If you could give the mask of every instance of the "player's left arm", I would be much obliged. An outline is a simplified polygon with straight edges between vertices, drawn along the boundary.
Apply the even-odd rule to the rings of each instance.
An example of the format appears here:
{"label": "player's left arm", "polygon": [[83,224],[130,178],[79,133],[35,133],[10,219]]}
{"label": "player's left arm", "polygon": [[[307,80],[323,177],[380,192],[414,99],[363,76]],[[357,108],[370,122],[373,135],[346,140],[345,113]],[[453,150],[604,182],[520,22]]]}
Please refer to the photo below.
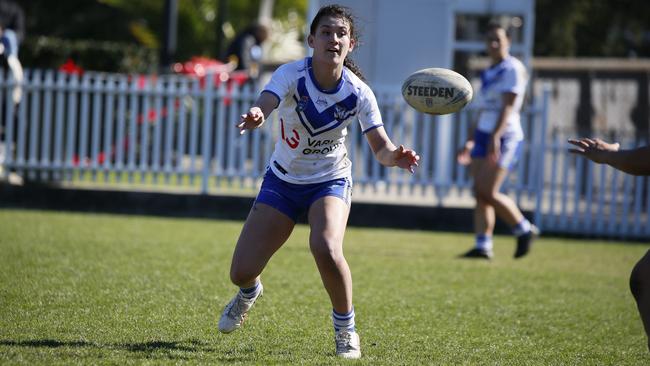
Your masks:
{"label": "player's left arm", "polygon": [[497,159],[500,151],[500,140],[507,125],[507,121],[514,108],[515,103],[517,96],[517,94],[510,92],[502,93],[502,107],[499,112],[498,119],[492,134],[492,139],[489,152],[491,154]]}
{"label": "player's left arm", "polygon": [[383,126],[381,126],[368,131],[365,135],[368,142],[376,158],[382,165],[390,167],[396,166],[400,168],[405,169],[412,173],[414,172],[414,167],[418,166],[419,156],[414,150],[408,149],[401,145],[397,147],[392,143]]}
{"label": "player's left arm", "polygon": [[500,83],[501,86],[498,89],[501,94],[501,108],[499,113],[488,149],[489,157],[496,161],[499,155],[501,138],[507,127],[508,120],[515,109],[517,96],[524,93],[526,86],[528,77],[524,67],[517,62],[507,67]]}

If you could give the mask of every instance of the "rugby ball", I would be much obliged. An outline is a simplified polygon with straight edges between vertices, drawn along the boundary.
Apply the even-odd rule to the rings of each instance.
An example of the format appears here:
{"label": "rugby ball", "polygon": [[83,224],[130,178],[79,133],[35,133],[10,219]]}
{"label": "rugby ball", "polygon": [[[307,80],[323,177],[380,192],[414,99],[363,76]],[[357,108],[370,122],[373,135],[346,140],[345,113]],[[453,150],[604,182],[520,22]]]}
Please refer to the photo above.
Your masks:
{"label": "rugby ball", "polygon": [[457,112],[470,102],[473,95],[473,91],[471,85],[468,80],[458,73],[452,70],[441,68],[428,68],[417,71],[409,76],[404,82],[402,86],[402,94],[405,100],[410,106],[419,111],[428,114],[439,115]]}

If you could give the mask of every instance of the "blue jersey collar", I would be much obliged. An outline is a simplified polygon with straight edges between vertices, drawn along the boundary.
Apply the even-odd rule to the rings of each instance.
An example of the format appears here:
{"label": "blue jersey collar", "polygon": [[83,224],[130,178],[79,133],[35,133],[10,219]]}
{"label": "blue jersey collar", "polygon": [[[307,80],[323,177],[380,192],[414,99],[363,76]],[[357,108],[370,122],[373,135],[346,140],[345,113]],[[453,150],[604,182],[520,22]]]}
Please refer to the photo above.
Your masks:
{"label": "blue jersey collar", "polygon": [[344,83],[344,74],[346,71],[345,67],[343,68],[343,72],[338,84],[335,88],[331,89],[325,89],[320,86],[314,74],[313,75],[312,58],[308,56],[307,61],[307,66],[310,78],[314,86],[321,92],[327,94],[334,94],[338,92],[342,87]]}

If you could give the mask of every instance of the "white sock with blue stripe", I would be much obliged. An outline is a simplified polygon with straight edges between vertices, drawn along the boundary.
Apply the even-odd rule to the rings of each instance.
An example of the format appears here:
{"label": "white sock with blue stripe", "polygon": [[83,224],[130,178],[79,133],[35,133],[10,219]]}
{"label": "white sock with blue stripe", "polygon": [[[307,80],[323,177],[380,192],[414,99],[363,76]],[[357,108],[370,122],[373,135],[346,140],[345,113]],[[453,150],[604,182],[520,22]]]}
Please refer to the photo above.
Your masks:
{"label": "white sock with blue stripe", "polygon": [[341,314],[332,309],[332,315],[333,323],[335,331],[338,331],[342,329],[346,329],[350,331],[355,331],[355,317],[354,306],[351,311],[347,313]]}
{"label": "white sock with blue stripe", "polygon": [[255,297],[259,294],[260,290],[260,283],[258,280],[254,286],[247,288],[240,288],[240,292],[244,298],[251,299]]}
{"label": "white sock with blue stripe", "polygon": [[491,251],[493,249],[493,245],[492,236],[490,235],[483,234],[479,234],[477,235],[476,236],[476,248],[479,249],[487,251]]}
{"label": "white sock with blue stripe", "polygon": [[531,223],[525,218],[513,227],[512,231],[515,236],[519,236],[527,233],[531,231]]}

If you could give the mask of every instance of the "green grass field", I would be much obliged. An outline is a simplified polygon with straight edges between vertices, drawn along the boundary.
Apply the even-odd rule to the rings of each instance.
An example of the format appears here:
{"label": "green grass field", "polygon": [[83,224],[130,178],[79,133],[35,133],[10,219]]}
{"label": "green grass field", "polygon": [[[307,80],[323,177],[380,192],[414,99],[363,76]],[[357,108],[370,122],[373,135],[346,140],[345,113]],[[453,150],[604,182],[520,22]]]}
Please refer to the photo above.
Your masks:
{"label": "green grass field", "polygon": [[252,311],[244,328],[230,335],[220,335],[215,327],[221,310],[235,291],[228,278],[230,257],[242,222],[10,210],[0,210],[0,364],[266,364],[463,365],[649,365],[650,359],[645,336],[628,284],[630,269],[647,249],[647,245],[563,239],[540,239],[529,257],[516,261],[512,259],[513,238],[496,237],[496,259],[491,263],[455,259],[457,255],[472,246],[471,234],[348,228],[344,251],[353,271],[357,325],[361,336],[363,356],[358,362],[335,358],[329,302],[306,243],[308,227],[298,226],[287,244],[272,259],[263,276],[265,294]]}

